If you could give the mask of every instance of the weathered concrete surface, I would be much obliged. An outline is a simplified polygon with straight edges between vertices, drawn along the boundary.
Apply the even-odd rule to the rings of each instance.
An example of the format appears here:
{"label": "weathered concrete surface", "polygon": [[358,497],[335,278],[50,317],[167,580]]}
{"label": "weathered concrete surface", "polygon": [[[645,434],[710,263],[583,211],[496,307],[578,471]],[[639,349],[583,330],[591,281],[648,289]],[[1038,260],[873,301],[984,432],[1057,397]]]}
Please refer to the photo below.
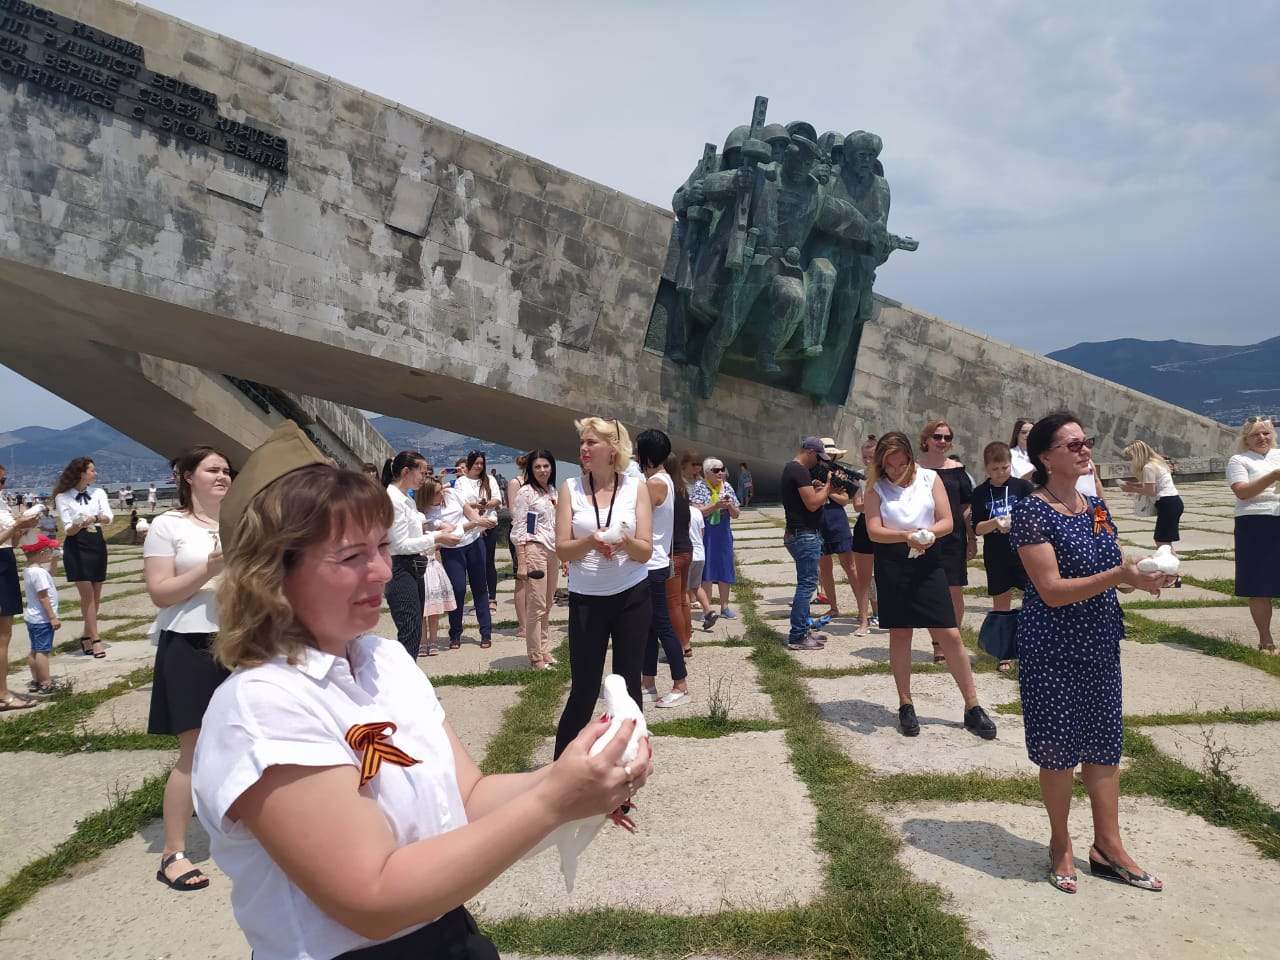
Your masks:
{"label": "weathered concrete surface", "polygon": [[[288,175],[264,174],[245,160],[166,139],[148,126],[82,106],[70,110],[7,79],[0,87],[0,316],[47,354],[91,328],[94,342],[131,355],[146,354],[497,440],[572,454],[574,417],[603,410],[634,424],[662,423],[674,440],[733,461],[782,461],[801,435],[833,433],[848,446],[863,429],[913,425],[944,409],[961,437],[987,438],[995,425],[1064,404],[1074,406],[1113,451],[1142,424],[1143,436],[1172,456],[1223,454],[1230,433],[1203,419],[888,301],[863,337],[850,404],[842,409],[727,376],[710,402],[697,402],[682,370],[643,348],[644,332],[670,235],[671,213],[262,52],[123,0],[51,0],[45,5],[144,46],[149,67],[214,93],[220,114],[289,140]],[[776,483],[774,471],[759,472],[761,492]],[[60,381],[47,373],[35,379],[57,390]],[[97,413],[94,396],[74,401]]]}
{"label": "weathered concrete surface", "polygon": [[1152,740],[1159,749],[1194,770],[1207,772],[1208,751],[1224,751],[1223,770],[1232,780],[1251,789],[1268,805],[1280,810],[1280,723],[1243,724],[1213,723],[1207,720],[1204,724],[1142,727],[1141,732]]}
{"label": "weathered concrete surface", "polygon": [[1280,876],[1280,865],[1264,858],[1236,833],[1149,800],[1121,797],[1120,812],[1126,847],[1136,860],[1164,880],[1166,889],[1157,895],[1090,877],[1086,860],[1091,834],[1088,803],[1074,802],[1070,819],[1080,893],[1066,897],[1047,884],[1048,824],[1040,805],[957,802],[887,806],[878,810],[904,837],[899,859],[919,879],[942,886],[951,896],[952,908],[968,918],[979,944],[996,960],[1047,960],[1061,956],[1068,939],[1072,955],[1193,960],[1205,957],[1260,958],[1274,955],[1274,895]]}

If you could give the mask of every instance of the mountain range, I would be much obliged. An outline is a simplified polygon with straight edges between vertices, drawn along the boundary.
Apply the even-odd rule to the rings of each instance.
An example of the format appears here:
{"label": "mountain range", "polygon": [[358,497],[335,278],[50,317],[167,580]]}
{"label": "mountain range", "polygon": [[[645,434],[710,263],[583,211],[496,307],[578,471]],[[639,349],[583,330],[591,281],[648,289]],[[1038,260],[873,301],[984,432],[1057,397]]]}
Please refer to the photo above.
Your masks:
{"label": "mountain range", "polygon": [[[0,434],[0,462],[9,469],[11,490],[50,489],[65,465],[74,457],[87,456],[93,459],[98,470],[99,482],[108,486],[127,482],[160,480],[168,476],[167,459],[97,419],[91,419],[62,430],[39,426],[22,427]],[[514,460],[519,452],[506,447],[393,417],[375,416],[369,420],[395,450],[418,449],[436,466],[445,466],[474,448],[484,452],[488,461],[498,463]]]}
{"label": "mountain range", "polygon": [[1101,342],[1085,342],[1046,355],[1051,358],[1236,427],[1249,415],[1280,413],[1280,336],[1249,345],[1207,345],[1174,340],[1148,341],[1127,338]]}

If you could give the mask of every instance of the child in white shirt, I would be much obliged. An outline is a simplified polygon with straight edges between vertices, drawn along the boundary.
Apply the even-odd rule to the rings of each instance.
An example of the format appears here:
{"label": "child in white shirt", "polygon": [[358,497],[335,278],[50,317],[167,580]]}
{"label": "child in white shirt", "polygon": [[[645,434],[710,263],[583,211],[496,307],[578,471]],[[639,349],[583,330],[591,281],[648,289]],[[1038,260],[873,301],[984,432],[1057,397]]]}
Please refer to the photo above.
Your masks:
{"label": "child in white shirt", "polygon": [[29,691],[39,695],[50,695],[60,687],[50,677],[49,657],[52,650],[54,633],[62,626],[58,614],[58,592],[51,573],[58,560],[58,541],[40,534],[33,542],[22,547],[28,561],[23,576],[26,599],[24,618],[30,641],[28,661],[32,676]]}
{"label": "child in white shirt", "polygon": [[691,561],[686,585],[691,602],[696,602],[703,611],[703,630],[710,630],[718,618],[718,614],[711,606],[702,579],[705,560],[704,533],[705,519],[700,510],[692,509],[690,513],[690,527],[689,532],[692,549]]}

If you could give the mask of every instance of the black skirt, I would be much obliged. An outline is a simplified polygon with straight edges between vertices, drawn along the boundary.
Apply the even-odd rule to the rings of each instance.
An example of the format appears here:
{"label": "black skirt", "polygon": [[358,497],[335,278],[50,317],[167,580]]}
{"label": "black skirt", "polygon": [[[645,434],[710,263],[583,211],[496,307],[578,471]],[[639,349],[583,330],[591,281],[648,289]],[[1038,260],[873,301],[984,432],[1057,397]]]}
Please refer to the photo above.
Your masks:
{"label": "black skirt", "polygon": [[860,514],[855,523],[852,535],[852,549],[854,553],[872,555],[875,551],[873,542],[869,536],[865,514]]}
{"label": "black skirt", "polygon": [[480,932],[472,916],[462,907],[458,907],[431,923],[407,935],[343,953],[333,960],[500,960],[498,952],[492,942]]}
{"label": "black skirt", "polygon": [[215,634],[184,633],[162,630],[156,657],[147,733],[159,735],[175,735],[201,727],[203,715],[217,687],[229,676],[229,672],[214,660],[210,650]]}
{"label": "black skirt", "polygon": [[1242,597],[1280,597],[1280,516],[1247,515],[1235,517],[1235,595]]}
{"label": "black skirt", "polygon": [[967,563],[967,543],[965,538],[953,532],[939,539],[935,545],[939,550],[940,559],[948,585],[955,587],[962,587],[968,584]]}
{"label": "black skirt", "polygon": [[987,594],[993,597],[1001,595],[1014,588],[1024,589],[1026,580],[1026,574],[1019,558],[1012,548],[1007,534],[985,534],[983,542],[983,560],[987,578]]}
{"label": "black skirt", "polygon": [[1,548],[0,553],[0,616],[15,616],[21,614],[24,608],[18,577],[18,569],[15,552],[12,548]]}
{"label": "black skirt", "polygon": [[1179,521],[1184,511],[1184,504],[1181,496],[1164,496],[1155,501],[1156,521],[1153,540],[1157,543],[1173,543],[1180,540]]}
{"label": "black skirt", "polygon": [[90,582],[99,583],[105,581],[107,570],[107,548],[105,539],[100,529],[89,528],[65,538],[63,545],[63,563],[66,580],[71,583],[80,582]]}
{"label": "black skirt", "polygon": [[886,629],[957,627],[955,613],[942,560],[939,540],[921,556],[909,560],[907,544],[875,544],[874,561],[874,576],[879,605],[879,625]]}

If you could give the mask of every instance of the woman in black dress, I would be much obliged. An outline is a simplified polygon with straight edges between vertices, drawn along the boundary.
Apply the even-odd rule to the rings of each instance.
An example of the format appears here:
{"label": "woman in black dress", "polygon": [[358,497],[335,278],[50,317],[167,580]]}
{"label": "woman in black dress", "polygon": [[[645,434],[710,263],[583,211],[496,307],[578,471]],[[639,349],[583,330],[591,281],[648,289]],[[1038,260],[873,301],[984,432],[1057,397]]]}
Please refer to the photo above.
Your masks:
{"label": "woman in black dress", "polygon": [[[946,536],[939,538],[938,544],[954,610],[957,628],[963,624],[964,606],[963,588],[968,584],[967,561],[976,555],[976,541],[969,534],[971,501],[973,485],[964,466],[950,455],[954,441],[954,431],[945,420],[932,420],[926,424],[920,435],[921,452],[920,461],[921,465],[936,472],[944,485],[953,516],[953,531]],[[934,662],[942,662],[944,658],[935,643],[934,648]]]}
{"label": "woman in black dress", "polygon": [[81,457],[72,460],[65,468],[54,487],[55,506],[64,529],[63,564],[67,581],[74,584],[78,592],[85,633],[80,639],[82,652],[102,659],[106,654],[98,635],[98,611],[107,571],[107,546],[101,527],[114,519],[106,493],[99,487],[92,486],[96,476],[96,466],[91,458]]}

